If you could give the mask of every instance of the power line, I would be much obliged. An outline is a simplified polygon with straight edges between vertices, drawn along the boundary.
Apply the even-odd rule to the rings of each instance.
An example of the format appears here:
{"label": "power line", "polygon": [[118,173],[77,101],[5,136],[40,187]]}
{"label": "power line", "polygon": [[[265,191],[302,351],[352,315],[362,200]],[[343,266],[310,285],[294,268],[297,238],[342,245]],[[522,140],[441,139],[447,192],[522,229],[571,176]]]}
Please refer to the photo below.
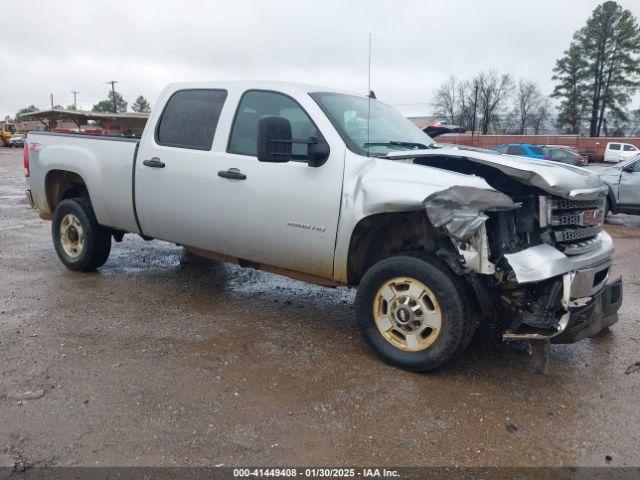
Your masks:
{"label": "power line", "polygon": [[408,103],[394,104],[391,106],[397,107],[402,106],[406,106],[423,105],[430,105],[430,103],[428,102],[416,102],[414,103]]}

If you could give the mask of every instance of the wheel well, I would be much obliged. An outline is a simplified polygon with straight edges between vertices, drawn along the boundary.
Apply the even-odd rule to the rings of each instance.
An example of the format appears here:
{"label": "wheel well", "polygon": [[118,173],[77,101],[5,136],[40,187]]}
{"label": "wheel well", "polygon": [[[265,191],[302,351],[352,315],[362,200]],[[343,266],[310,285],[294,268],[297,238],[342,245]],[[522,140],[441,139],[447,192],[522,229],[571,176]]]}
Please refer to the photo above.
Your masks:
{"label": "wheel well", "polygon": [[51,213],[53,213],[58,204],[63,200],[68,198],[83,197],[89,197],[88,191],[85,183],[81,176],[72,172],[60,170],[52,170],[47,174],[45,182],[45,189],[47,201]]}
{"label": "wheel well", "polygon": [[352,234],[349,249],[347,273],[349,285],[357,286],[366,271],[377,262],[389,256],[400,252],[415,251],[437,251],[445,239],[437,233],[422,210],[413,212],[385,213],[372,215],[359,221]]}

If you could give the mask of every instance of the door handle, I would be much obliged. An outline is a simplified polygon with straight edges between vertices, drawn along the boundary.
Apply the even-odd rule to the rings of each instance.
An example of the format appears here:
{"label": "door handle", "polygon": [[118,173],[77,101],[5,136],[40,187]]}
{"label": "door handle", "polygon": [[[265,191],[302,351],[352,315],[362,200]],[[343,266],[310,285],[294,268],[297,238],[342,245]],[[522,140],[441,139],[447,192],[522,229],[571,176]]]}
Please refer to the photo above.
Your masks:
{"label": "door handle", "polygon": [[160,160],[159,158],[155,157],[154,158],[147,160],[143,160],[143,165],[148,167],[155,168],[163,168],[165,167],[165,163]]}
{"label": "door handle", "polygon": [[218,171],[218,176],[223,178],[235,180],[244,180],[247,178],[245,174],[243,174],[236,168],[230,168],[229,170],[223,171]]}

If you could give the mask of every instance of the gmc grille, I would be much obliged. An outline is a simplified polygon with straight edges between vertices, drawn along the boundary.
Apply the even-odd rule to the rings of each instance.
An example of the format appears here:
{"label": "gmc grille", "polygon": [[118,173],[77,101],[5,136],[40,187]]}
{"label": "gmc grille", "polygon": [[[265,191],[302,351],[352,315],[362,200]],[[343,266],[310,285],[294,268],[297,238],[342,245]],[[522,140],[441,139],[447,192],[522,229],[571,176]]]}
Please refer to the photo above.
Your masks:
{"label": "gmc grille", "polygon": [[560,249],[567,255],[573,255],[587,252],[597,246],[596,236],[603,230],[605,200],[604,196],[593,200],[572,200],[557,198],[552,199],[552,209],[551,226],[555,242]]}

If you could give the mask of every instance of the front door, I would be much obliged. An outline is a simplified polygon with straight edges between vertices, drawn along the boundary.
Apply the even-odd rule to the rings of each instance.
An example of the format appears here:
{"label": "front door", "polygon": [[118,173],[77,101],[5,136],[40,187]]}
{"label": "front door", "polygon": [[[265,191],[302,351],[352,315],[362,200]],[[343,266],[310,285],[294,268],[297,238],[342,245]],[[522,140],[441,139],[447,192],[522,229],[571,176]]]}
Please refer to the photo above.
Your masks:
{"label": "front door", "polygon": [[640,159],[623,170],[621,174],[619,189],[619,203],[625,205],[630,205],[640,207]]}
{"label": "front door", "polygon": [[[232,172],[218,180],[219,188],[226,200],[224,214],[228,227],[224,233],[226,254],[243,259],[294,271],[329,278],[333,276],[333,260],[342,190],[345,148],[320,110],[310,97],[300,100],[307,103],[306,108],[291,97],[279,92],[260,90],[250,90],[243,93],[233,120],[226,152],[216,152],[216,164],[221,172]],[[323,137],[330,145],[330,157],[321,167],[311,167],[302,162],[268,163],[257,161],[257,141],[258,119],[265,114],[285,117],[291,123],[293,139],[305,139],[311,136]],[[293,145],[293,154],[306,154],[306,145]],[[307,108],[313,108],[316,119],[323,123],[316,124],[307,112]]]}
{"label": "front door", "polygon": [[620,160],[623,160],[628,159],[638,154],[639,152],[638,148],[633,145],[629,144],[622,144],[622,149],[621,153]]}

